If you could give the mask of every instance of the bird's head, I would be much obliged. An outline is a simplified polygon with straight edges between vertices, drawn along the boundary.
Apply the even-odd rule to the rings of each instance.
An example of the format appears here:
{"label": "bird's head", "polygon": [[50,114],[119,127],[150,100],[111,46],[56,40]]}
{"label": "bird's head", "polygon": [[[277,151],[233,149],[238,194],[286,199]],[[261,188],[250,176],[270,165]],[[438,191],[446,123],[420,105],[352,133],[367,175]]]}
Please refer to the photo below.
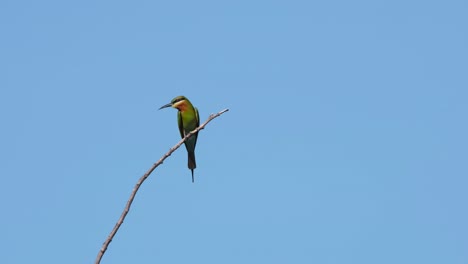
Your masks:
{"label": "bird's head", "polygon": [[177,109],[180,111],[184,111],[187,106],[187,98],[183,96],[178,96],[171,100],[171,102],[159,108],[160,109],[166,108],[168,107],[172,107]]}

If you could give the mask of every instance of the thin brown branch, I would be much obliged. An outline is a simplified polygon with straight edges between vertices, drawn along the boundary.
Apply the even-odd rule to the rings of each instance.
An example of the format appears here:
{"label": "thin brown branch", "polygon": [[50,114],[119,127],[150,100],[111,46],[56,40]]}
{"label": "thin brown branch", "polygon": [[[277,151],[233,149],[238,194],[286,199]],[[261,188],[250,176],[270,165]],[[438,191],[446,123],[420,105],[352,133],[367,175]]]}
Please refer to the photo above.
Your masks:
{"label": "thin brown branch", "polygon": [[185,142],[189,138],[194,134],[201,130],[205,128],[208,123],[215,118],[228,111],[230,109],[225,109],[215,114],[213,114],[208,117],[207,121],[194,130],[188,134],[173,147],[155,163],[152,166],[138,181],[134,187],[132,192],[120,217],[99,251],[96,259],[94,264],[99,264],[110,243],[119,229],[129,211],[137,192],[142,184],[149,176],[153,172],[155,168],[162,164],[166,158],[167,158]]}

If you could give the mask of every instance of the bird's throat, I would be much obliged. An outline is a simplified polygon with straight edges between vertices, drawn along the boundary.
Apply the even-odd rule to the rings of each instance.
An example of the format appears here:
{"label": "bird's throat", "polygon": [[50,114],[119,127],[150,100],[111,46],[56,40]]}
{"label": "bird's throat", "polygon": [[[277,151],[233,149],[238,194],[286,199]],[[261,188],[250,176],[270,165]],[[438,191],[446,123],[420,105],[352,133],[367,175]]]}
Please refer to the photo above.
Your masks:
{"label": "bird's throat", "polygon": [[181,112],[183,113],[188,110],[188,105],[185,101],[181,101],[174,105],[175,107],[176,108]]}

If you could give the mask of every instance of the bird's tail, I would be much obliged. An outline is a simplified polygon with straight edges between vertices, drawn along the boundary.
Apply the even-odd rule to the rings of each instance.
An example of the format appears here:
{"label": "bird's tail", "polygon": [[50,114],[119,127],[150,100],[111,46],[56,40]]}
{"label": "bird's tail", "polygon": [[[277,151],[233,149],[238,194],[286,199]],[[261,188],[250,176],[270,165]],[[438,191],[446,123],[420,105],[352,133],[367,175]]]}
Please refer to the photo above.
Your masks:
{"label": "bird's tail", "polygon": [[194,176],[193,172],[196,167],[195,154],[194,152],[188,152],[188,168],[191,170],[192,174],[192,182],[194,182]]}

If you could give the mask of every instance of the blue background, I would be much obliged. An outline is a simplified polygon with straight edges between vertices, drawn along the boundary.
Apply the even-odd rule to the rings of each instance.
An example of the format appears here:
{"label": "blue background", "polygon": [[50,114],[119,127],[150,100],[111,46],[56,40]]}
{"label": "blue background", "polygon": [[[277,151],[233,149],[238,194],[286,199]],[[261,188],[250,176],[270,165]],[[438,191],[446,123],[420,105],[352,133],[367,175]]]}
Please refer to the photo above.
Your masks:
{"label": "blue background", "polygon": [[468,2],[464,1],[161,1],[4,1],[0,1],[0,104],[1,134],[0,145],[1,175],[0,263],[93,263],[102,244],[119,217],[137,179],[179,140],[175,109],[156,110],[177,95],[186,95],[199,109],[202,122],[211,114],[228,107],[230,111],[213,121],[200,133],[196,152],[198,165],[192,185],[184,148],[178,150],[144,182],[123,225],[100,263],[452,263],[468,263],[468,141],[467,108],[468,90]]}

